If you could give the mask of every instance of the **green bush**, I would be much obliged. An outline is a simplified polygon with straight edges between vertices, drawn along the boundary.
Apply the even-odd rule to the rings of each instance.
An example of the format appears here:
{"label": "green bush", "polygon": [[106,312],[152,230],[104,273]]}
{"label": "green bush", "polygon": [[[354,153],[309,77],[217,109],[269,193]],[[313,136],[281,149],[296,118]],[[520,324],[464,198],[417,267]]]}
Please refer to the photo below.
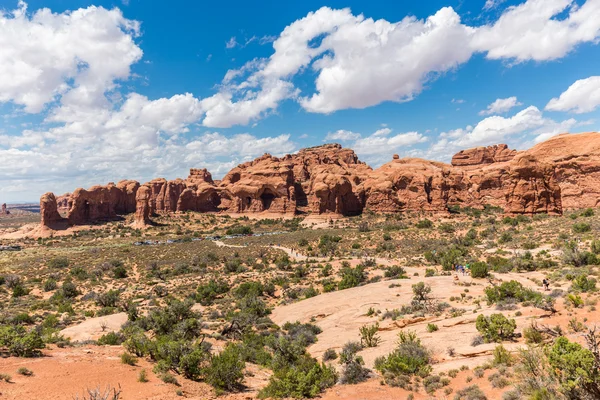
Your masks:
{"label": "green bush", "polygon": [[56,289],[57,287],[57,281],[54,279],[50,278],[46,280],[43,285],[43,290],[46,292],[48,292]]}
{"label": "green bush", "polygon": [[485,288],[484,290],[488,303],[491,304],[500,302],[511,299],[519,302],[528,301],[536,301],[542,298],[541,294],[533,290],[525,288],[521,283],[512,280],[508,282],[503,282],[499,285]]}
{"label": "green bush", "polygon": [[497,313],[487,317],[480,314],[476,320],[476,328],[480,333],[486,342],[499,342],[513,337],[516,327],[516,323],[514,319],[507,319],[503,314]]}
{"label": "green bush", "polygon": [[35,330],[27,331],[23,326],[17,325],[15,326],[0,326],[0,347],[6,348],[11,355],[18,357],[33,357],[41,355],[40,350],[46,347],[39,333]]}
{"label": "green bush", "polygon": [[226,234],[229,235],[248,235],[253,233],[252,228],[248,226],[243,226],[239,225],[230,228],[226,230]]}
{"label": "green bush", "polygon": [[199,285],[197,289],[196,296],[196,301],[205,306],[211,305],[218,296],[222,294],[226,293],[230,290],[229,286],[226,281],[221,280],[217,280],[211,279],[208,283]]}
{"label": "green bush", "polygon": [[599,360],[595,356],[593,352],[583,347],[578,343],[570,342],[566,337],[559,337],[551,347],[548,352],[548,361],[555,377],[559,382],[567,398],[573,399],[586,398],[596,398],[600,391],[600,372],[597,367]]}
{"label": "green bush", "polygon": [[318,362],[314,359],[306,354],[304,354],[292,365],[276,369],[267,386],[259,392],[259,398],[286,398],[290,397],[298,399],[316,397],[326,389],[333,386],[336,382],[338,377],[334,368]]}
{"label": "green bush", "polygon": [[211,356],[209,364],[203,371],[205,381],[219,392],[224,391],[235,391],[241,388],[244,375],[243,372],[245,365],[239,345],[228,344],[223,351],[216,355]]}
{"label": "green bush", "polygon": [[375,367],[384,377],[386,381],[392,381],[399,376],[404,375],[418,375],[423,377],[428,375],[431,371],[430,360],[431,362],[431,354],[421,343],[414,332],[403,332],[402,330],[399,334],[399,342],[397,347],[392,353],[387,356],[378,358],[375,363]]}
{"label": "green bush", "polygon": [[379,326],[378,322],[373,325],[366,325],[362,326],[359,330],[361,338],[361,344],[365,347],[377,347],[381,341],[381,337],[378,334]]}
{"label": "green bush", "polygon": [[428,229],[433,227],[433,222],[427,219],[424,219],[417,222],[416,227],[420,229]]}
{"label": "green bush", "polygon": [[470,265],[471,274],[471,277],[476,278],[484,278],[488,277],[489,273],[489,268],[486,262],[476,262]]}
{"label": "green bush", "polygon": [[583,233],[591,231],[591,227],[590,224],[582,222],[581,222],[573,225],[572,228],[573,232],[578,233]]}
{"label": "green bush", "polygon": [[125,339],[123,335],[120,333],[112,331],[100,337],[96,342],[100,345],[118,345],[122,344]]}
{"label": "green bush", "polygon": [[593,278],[589,278],[583,274],[576,277],[573,281],[571,289],[578,292],[591,292],[596,290],[596,285],[597,281]]}
{"label": "green bush", "polygon": [[56,257],[49,260],[47,264],[49,268],[63,269],[68,267],[69,265],[69,261],[67,257]]}
{"label": "green bush", "polygon": [[354,268],[347,266],[342,268],[340,272],[341,280],[338,284],[338,289],[341,290],[359,286],[362,282],[366,281],[367,276],[364,270],[364,266],[360,265]]}

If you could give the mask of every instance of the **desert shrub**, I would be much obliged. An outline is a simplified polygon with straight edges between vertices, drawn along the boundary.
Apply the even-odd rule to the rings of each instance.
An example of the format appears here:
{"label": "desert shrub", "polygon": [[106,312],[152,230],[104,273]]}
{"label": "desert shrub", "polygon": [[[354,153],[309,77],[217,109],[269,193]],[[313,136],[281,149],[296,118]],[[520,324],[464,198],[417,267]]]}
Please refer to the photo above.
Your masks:
{"label": "desert shrub", "polygon": [[442,223],[438,226],[438,230],[443,233],[453,233],[455,232],[455,228],[453,224],[449,223]]}
{"label": "desert shrub", "polygon": [[65,298],[73,298],[79,295],[79,292],[76,286],[73,282],[69,281],[66,281],[62,284],[60,292]]}
{"label": "desert shrub", "polygon": [[513,358],[511,354],[507,351],[505,347],[501,345],[499,345],[494,348],[493,355],[493,364],[496,366],[501,365],[505,365],[509,366],[513,363]]}
{"label": "desert shrub", "polygon": [[238,273],[243,272],[243,267],[240,259],[236,258],[235,259],[229,260],[225,262],[224,267],[225,272],[230,273]]}
{"label": "desert shrub", "polygon": [[500,236],[499,240],[498,238],[498,243],[503,244],[510,242],[513,240],[513,237],[511,233],[507,231],[504,231]]}
{"label": "desert shrub", "polygon": [[100,345],[119,345],[123,343],[125,339],[123,335],[121,333],[112,331],[108,333],[101,336],[96,342]]}
{"label": "desert shrub", "polygon": [[120,298],[120,292],[117,290],[110,290],[106,292],[98,295],[96,299],[96,304],[101,307],[116,307]]}
{"label": "desert shrub", "polygon": [[471,272],[471,276],[474,278],[485,278],[489,275],[489,271],[487,263],[483,262],[476,262],[470,265]]}
{"label": "desert shrub", "polygon": [[594,210],[595,209],[590,208],[586,208],[581,214],[581,216],[586,217],[591,217],[595,215]]}
{"label": "desert shrub", "polygon": [[489,304],[497,303],[509,299],[513,299],[518,302],[529,301],[534,301],[541,298],[541,294],[533,290],[525,288],[520,282],[512,280],[508,282],[503,282],[499,285],[486,288],[484,290]]}
{"label": "desert shrub", "polygon": [[132,366],[135,366],[137,362],[137,358],[131,354],[126,352],[125,352],[120,355],[121,363]]}
{"label": "desert shrub", "polygon": [[359,383],[365,381],[368,377],[370,372],[371,371],[364,367],[364,361],[361,356],[354,355],[352,359],[347,360],[343,365],[341,374],[339,380],[341,384],[354,384]]}
{"label": "desert shrub", "polygon": [[22,326],[18,325],[9,325],[5,326],[0,326],[0,347],[6,349],[9,354],[18,357],[32,357],[39,356],[41,348],[42,349],[46,347],[39,333],[35,329],[28,331]]}
{"label": "desert shrub", "polygon": [[394,351],[387,356],[381,357],[376,360],[375,367],[384,377],[385,382],[393,384],[398,376],[404,375],[409,377],[413,375],[426,376],[432,371],[430,365],[431,357],[430,353],[421,343],[414,332],[408,332],[400,331],[398,345]]}
{"label": "desert shrub", "polygon": [[218,296],[222,294],[226,293],[230,290],[229,286],[226,281],[221,280],[217,280],[211,279],[210,281],[204,284],[200,284],[197,289],[195,299],[196,297],[196,301],[205,306],[211,305]]}
{"label": "desert shrub", "polygon": [[493,255],[487,257],[487,262],[492,268],[495,272],[508,272],[512,269],[512,265],[509,259],[501,257],[502,256],[493,256]]}
{"label": "desert shrub", "polygon": [[46,292],[48,292],[56,289],[57,287],[57,281],[54,279],[50,278],[46,280],[43,285],[43,290]]}
{"label": "desert shrub", "polygon": [[379,324],[375,323],[374,325],[365,325],[360,328],[361,344],[365,347],[376,347],[381,342],[381,338],[378,334]]}
{"label": "desert shrub", "polygon": [[33,376],[33,371],[25,367],[20,367],[19,369],[18,367],[17,373],[24,376]]}
{"label": "desert shrub", "polygon": [[591,252],[592,252],[597,255],[600,254],[600,240],[592,240],[590,247]]}
{"label": "desert shrub", "polygon": [[365,266],[359,265],[354,268],[347,266],[342,268],[340,272],[341,279],[338,285],[338,289],[341,290],[350,288],[358,286],[366,280],[367,277],[363,267]]}
{"label": "desert shrub", "polygon": [[334,368],[318,362],[306,354],[304,354],[298,358],[294,364],[280,368],[275,369],[273,374],[270,379],[268,385],[259,392],[259,398],[285,398],[290,397],[298,399],[316,397],[327,388],[332,387],[336,382],[338,378]]}
{"label": "desert shrub", "polygon": [[320,237],[318,247],[321,253],[327,255],[333,255],[338,248],[338,244],[342,239],[340,236],[324,235]]}
{"label": "desert shrub", "polygon": [[533,326],[530,326],[523,329],[523,336],[525,339],[526,343],[531,344],[537,344],[542,343],[544,339],[542,333]]}
{"label": "desert shrub", "polygon": [[578,276],[574,279],[572,283],[571,290],[579,292],[591,292],[596,290],[596,285],[597,281],[593,278],[589,278],[584,274]]}
{"label": "desert shrub", "polygon": [[227,235],[248,235],[253,233],[252,228],[249,226],[245,226],[239,225],[227,229],[226,232]]}
{"label": "desert shrub", "polygon": [[432,323],[428,323],[427,326],[427,331],[431,333],[437,331],[439,329],[437,325]]}
{"label": "desert shrub", "polygon": [[127,278],[128,274],[126,268],[122,265],[118,265],[113,268],[113,277],[116,279],[122,279]]}
{"label": "desert shrub", "polygon": [[591,228],[590,224],[583,222],[579,222],[581,223],[575,223],[572,227],[573,232],[578,233],[583,233],[588,232],[592,229]]}
{"label": "desert shrub", "polygon": [[436,271],[434,270],[436,269],[428,268],[427,268],[425,272],[425,277],[430,277],[435,276]]}
{"label": "desert shrub", "polygon": [[392,279],[395,279],[406,278],[406,272],[404,268],[400,266],[393,266],[387,267],[384,273],[384,277]]}
{"label": "desert shrub", "polygon": [[148,380],[147,373],[145,369],[143,369],[139,372],[137,381],[143,383],[148,382]]}
{"label": "desert shrub", "polygon": [[416,284],[412,285],[413,297],[413,302],[419,303],[423,303],[429,300],[431,291],[431,286],[426,284],[423,282],[419,282]]}
{"label": "desert shrub", "polygon": [[47,264],[49,268],[59,269],[63,269],[68,267],[69,265],[69,261],[67,257],[57,257],[50,259]]}
{"label": "desert shrub", "polygon": [[493,314],[488,317],[480,314],[476,320],[476,328],[480,333],[486,342],[499,342],[503,340],[509,339],[514,336],[514,331],[516,328],[516,323],[514,319],[507,319],[503,314],[497,313],[498,314]]}
{"label": "desert shrub", "polygon": [[338,358],[338,354],[337,353],[334,349],[330,348],[331,349],[327,349],[323,354],[322,358],[323,362],[324,362],[337,359]]}
{"label": "desert shrub", "polygon": [[472,385],[457,391],[454,397],[454,400],[487,400],[487,398],[482,390],[476,385]]}
{"label": "desert shrub", "polygon": [[[566,394],[567,398],[573,399],[578,398],[597,398],[600,394],[600,372],[598,369],[598,364],[600,360],[598,355],[577,343],[571,342],[566,337],[559,337],[550,348],[547,355],[549,364],[552,368],[553,374],[560,384],[562,391]],[[598,343],[597,337],[594,335],[592,341]]]}
{"label": "desert shrub", "polygon": [[203,371],[205,381],[218,391],[234,391],[240,389],[243,379],[243,370],[245,366],[240,349],[237,345],[232,344],[228,344],[223,351],[216,355],[211,356],[209,364]]}
{"label": "desert shrub", "polygon": [[583,299],[579,295],[569,294],[567,297],[567,301],[573,306],[577,308],[583,307],[584,303]]}
{"label": "desert shrub", "polygon": [[421,220],[416,223],[416,227],[420,229],[428,229],[433,227],[433,222],[427,219],[422,219],[424,220]]}

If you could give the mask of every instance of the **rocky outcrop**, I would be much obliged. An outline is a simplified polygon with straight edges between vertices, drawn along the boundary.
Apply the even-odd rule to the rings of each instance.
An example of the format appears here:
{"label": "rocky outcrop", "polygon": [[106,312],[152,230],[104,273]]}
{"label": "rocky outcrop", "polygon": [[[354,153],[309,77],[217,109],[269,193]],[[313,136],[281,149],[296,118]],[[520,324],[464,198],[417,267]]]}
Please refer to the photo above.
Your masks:
{"label": "rocky outcrop", "polygon": [[535,214],[539,213],[558,214],[562,214],[561,189],[557,182],[553,168],[548,164],[539,161],[533,156],[529,154],[523,154],[516,157],[511,163],[509,173],[505,182],[505,197],[506,201],[505,212],[511,214]]}
{"label": "rocky outcrop", "polygon": [[150,214],[151,214],[150,200],[151,198],[151,188],[145,185],[138,188],[136,195],[136,209],[135,213],[134,226],[141,228],[145,227],[147,225],[151,224]]}
{"label": "rocky outcrop", "polygon": [[438,212],[447,210],[450,204],[471,204],[473,195],[469,192],[470,182],[465,172],[443,163],[436,162],[413,158],[407,159],[395,159],[374,171],[371,178],[367,179],[364,183],[366,202],[366,209],[376,212],[399,212],[413,210],[419,210],[431,212]]}
{"label": "rocky outcrop", "polygon": [[561,189],[561,200],[563,209],[576,209],[600,206],[600,133],[594,132],[576,134],[560,134],[536,145],[523,153],[534,156],[537,160],[552,166],[555,173],[556,181]]}
{"label": "rocky outcrop", "polygon": [[330,144],[301,150],[295,154],[278,157],[267,154],[233,168],[222,180],[215,181],[206,169],[191,169],[187,179],[155,179],[142,185],[135,181],[127,181],[84,189],[78,189],[58,200],[50,192],[42,197],[42,224],[48,225],[61,220],[57,206],[66,204],[68,224],[75,225],[110,220],[135,212],[135,226],[146,226],[154,214],[191,211],[202,212],[254,213],[264,212],[298,214],[309,213],[335,213],[345,215],[361,214],[365,209],[376,212],[397,212],[412,211],[445,212],[452,206],[483,208],[486,204],[501,207],[509,214],[561,213],[564,208],[597,207],[600,202],[600,134],[588,133],[575,135],[559,135],[526,151],[516,152],[503,144],[460,151],[454,156],[451,164],[393,155],[392,161],[375,170],[359,160],[353,150]]}
{"label": "rocky outcrop", "polygon": [[9,215],[10,213],[10,212],[7,208],[6,202],[1,205],[0,211],[0,215]]}
{"label": "rocky outcrop", "polygon": [[64,221],[57,209],[57,204],[55,194],[48,192],[41,196],[40,203],[41,225],[47,227],[53,228]]}
{"label": "rocky outcrop", "polygon": [[490,164],[511,161],[516,155],[518,151],[509,149],[506,144],[500,144],[491,146],[474,148],[461,151],[453,156],[451,161],[451,165],[460,167],[475,166],[480,166],[486,164]]}

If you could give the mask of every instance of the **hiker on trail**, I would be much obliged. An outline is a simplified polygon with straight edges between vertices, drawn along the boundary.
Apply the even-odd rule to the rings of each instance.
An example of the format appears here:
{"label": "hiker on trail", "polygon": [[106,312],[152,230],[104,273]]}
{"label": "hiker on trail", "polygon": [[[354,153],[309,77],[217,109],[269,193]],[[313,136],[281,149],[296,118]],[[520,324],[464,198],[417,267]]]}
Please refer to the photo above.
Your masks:
{"label": "hiker on trail", "polygon": [[549,290],[549,282],[545,277],[542,282],[544,287],[544,290],[547,291]]}

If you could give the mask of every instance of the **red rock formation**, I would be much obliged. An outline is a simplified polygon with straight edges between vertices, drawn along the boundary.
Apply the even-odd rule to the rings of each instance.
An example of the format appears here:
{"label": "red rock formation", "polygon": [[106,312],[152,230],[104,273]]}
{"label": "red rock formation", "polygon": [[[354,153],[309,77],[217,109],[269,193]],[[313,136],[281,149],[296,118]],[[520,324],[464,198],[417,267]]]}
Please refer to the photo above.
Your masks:
{"label": "red rock formation", "polygon": [[10,213],[10,212],[7,208],[7,207],[6,203],[3,203],[0,210],[0,215],[9,215]]}
{"label": "red rock formation", "polygon": [[56,198],[54,194],[49,192],[41,196],[40,203],[41,225],[48,227],[56,227],[56,225],[64,221],[64,220],[58,212]]}
{"label": "red rock formation", "polygon": [[[375,170],[360,161],[354,151],[332,144],[300,150],[297,154],[275,157],[268,154],[235,167],[221,181],[214,181],[206,169],[192,169],[187,179],[166,180],[156,179],[144,184],[142,192],[136,181],[121,181],[116,185],[96,186],[87,190],[79,189],[59,201],[68,205],[68,222],[73,225],[113,219],[120,215],[136,212],[136,224],[147,224],[151,214],[189,211],[208,212],[256,213],[265,211],[279,213],[335,213],[349,215],[361,213],[365,208],[377,212],[427,211],[442,212],[455,205],[481,208],[488,204],[504,208],[507,213],[561,213],[563,208],[596,207],[600,202],[600,133],[588,133],[575,135],[560,135],[519,154],[505,145],[500,145],[464,150],[453,157],[452,165],[419,159],[401,159],[395,154],[392,161]],[[47,194],[42,197],[42,222],[47,225],[60,220],[54,195]]]}
{"label": "red rock formation", "polygon": [[196,184],[196,185],[204,183],[214,184],[211,173],[207,169],[203,168],[204,169],[190,169],[190,173],[186,181],[189,184]]}
{"label": "red rock formation", "polygon": [[147,225],[151,224],[150,215],[151,211],[150,202],[152,190],[149,186],[144,185],[138,188],[136,195],[136,209],[134,222],[134,226],[141,228],[145,227]]}
{"label": "red rock formation", "polygon": [[533,156],[539,161],[553,166],[555,173],[556,180],[561,189],[562,208],[567,209],[574,209],[600,206],[600,133],[594,132],[576,134],[564,134],[553,137],[546,141],[539,144],[524,152]]}
{"label": "red rock formation", "polygon": [[473,148],[461,151],[453,156],[451,163],[454,166],[459,166],[463,167],[468,166],[480,166],[484,164],[489,164],[509,161],[513,159],[518,151],[509,149],[506,144],[500,144],[491,146]]}
{"label": "red rock formation", "polygon": [[506,201],[505,212],[511,214],[534,214],[539,213],[558,214],[562,214],[561,193],[561,189],[557,182],[553,168],[549,165],[538,160],[533,156],[529,154],[523,154],[516,157],[510,164],[510,171],[505,184],[505,193]]}
{"label": "red rock formation", "polygon": [[365,208],[377,212],[396,212],[412,210],[419,210],[433,212],[446,211],[450,204],[470,204],[473,196],[469,192],[470,181],[464,172],[447,164],[419,159],[411,158],[408,159],[395,159],[374,171],[368,179],[363,184],[366,200]]}

